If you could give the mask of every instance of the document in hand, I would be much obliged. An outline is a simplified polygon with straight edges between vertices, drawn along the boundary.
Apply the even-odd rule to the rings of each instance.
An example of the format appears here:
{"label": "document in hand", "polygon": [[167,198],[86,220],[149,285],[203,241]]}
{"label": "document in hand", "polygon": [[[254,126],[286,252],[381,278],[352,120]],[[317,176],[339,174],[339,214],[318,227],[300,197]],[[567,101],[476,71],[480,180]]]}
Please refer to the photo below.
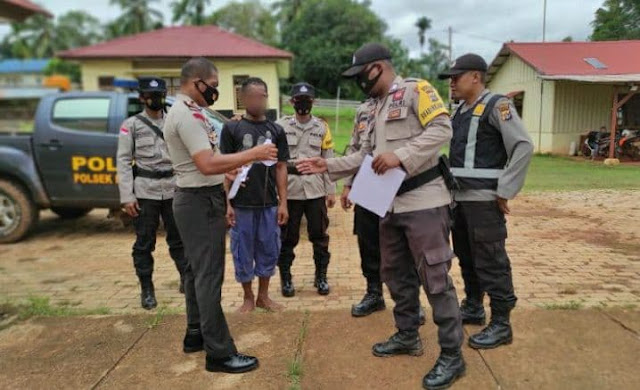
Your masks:
{"label": "document in hand", "polygon": [[384,217],[389,209],[403,181],[406,176],[406,172],[399,168],[390,169],[382,175],[378,175],[373,171],[372,166],[373,157],[366,156],[356,176],[349,194],[349,199],[354,203],[382,217]]}
{"label": "document in hand", "polygon": [[241,184],[245,182],[248,176],[249,171],[252,167],[252,163],[251,165],[246,165],[241,168],[241,171],[237,175],[233,182],[229,192],[228,199],[234,199],[241,185]]}

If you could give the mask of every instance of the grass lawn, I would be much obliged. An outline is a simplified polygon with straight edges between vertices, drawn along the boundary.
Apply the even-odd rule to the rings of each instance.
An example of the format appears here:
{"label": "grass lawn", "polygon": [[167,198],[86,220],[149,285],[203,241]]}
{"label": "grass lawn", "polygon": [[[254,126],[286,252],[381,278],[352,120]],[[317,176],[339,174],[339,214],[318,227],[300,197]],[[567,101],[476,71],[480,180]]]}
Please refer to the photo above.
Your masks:
{"label": "grass lawn", "polygon": [[[594,189],[640,189],[640,165],[605,166],[602,162],[544,155],[535,155],[532,160],[525,186],[524,191],[576,191]],[[335,123],[335,110],[324,108],[313,108],[313,114],[324,119],[329,123],[334,138],[336,152],[343,153],[350,139],[356,109],[344,108],[340,110],[337,129]],[[293,108],[287,105],[282,108],[285,114],[293,114]]]}

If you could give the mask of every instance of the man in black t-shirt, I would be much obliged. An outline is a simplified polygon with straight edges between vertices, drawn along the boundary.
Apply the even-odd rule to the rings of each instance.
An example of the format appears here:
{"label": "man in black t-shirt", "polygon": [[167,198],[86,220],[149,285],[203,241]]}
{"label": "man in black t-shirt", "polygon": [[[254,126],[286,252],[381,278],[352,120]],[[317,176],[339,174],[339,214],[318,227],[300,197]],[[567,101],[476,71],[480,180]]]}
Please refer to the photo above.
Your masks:
{"label": "man in black t-shirt", "polygon": [[[288,221],[287,200],[287,170],[286,163],[289,158],[289,152],[285,133],[282,127],[266,119],[267,101],[267,84],[259,78],[249,78],[242,84],[241,95],[246,108],[246,115],[239,121],[233,121],[224,125],[221,135],[220,149],[224,153],[234,153],[266,143],[274,143],[278,150],[278,161],[273,167],[273,162],[256,162],[244,169],[249,171],[237,191],[229,180],[225,181],[228,196],[227,219],[230,226],[231,248],[234,261],[236,280],[242,284],[244,292],[244,302],[238,311],[249,312],[258,307],[268,310],[279,310],[281,306],[270,299],[268,292],[269,282],[274,273],[279,255],[281,242],[279,225],[284,225]],[[260,279],[257,300],[252,289],[252,281],[256,275]],[[244,175],[240,174],[238,180],[242,180]]]}

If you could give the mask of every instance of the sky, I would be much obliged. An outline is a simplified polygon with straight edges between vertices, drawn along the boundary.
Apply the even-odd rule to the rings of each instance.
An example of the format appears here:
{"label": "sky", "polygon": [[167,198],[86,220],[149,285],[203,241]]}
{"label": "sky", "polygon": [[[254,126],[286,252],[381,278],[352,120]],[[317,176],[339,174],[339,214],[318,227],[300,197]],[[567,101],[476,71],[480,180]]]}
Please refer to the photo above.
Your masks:
{"label": "sky", "polygon": [[[379,15],[388,25],[388,34],[400,39],[410,50],[413,57],[421,53],[415,21],[424,15],[432,20],[432,28],[427,33],[427,37],[435,38],[446,44],[448,40],[447,28],[451,27],[453,31],[452,38],[453,58],[472,51],[481,55],[490,62],[496,55],[505,41],[529,42],[542,41],[543,21],[543,0],[372,0],[371,9]],[[546,41],[558,41],[567,36],[572,36],[574,40],[586,40],[592,31],[590,24],[594,17],[595,12],[605,0],[547,0]],[[109,0],[35,0],[56,16],[71,10],[85,10],[105,22],[119,16],[119,8],[111,5]],[[161,10],[165,16],[165,25],[171,25],[171,0],[159,0],[154,3],[154,8]],[[230,0],[212,0],[207,13],[230,2]],[[0,40],[9,30],[8,25],[0,25]],[[272,3],[276,0],[263,0],[263,3]]]}

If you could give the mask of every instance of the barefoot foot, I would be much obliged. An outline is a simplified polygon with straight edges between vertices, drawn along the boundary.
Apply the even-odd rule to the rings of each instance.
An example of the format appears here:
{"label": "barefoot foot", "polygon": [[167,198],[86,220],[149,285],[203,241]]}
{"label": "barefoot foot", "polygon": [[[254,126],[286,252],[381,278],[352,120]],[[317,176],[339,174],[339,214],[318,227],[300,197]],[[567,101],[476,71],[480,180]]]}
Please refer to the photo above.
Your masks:
{"label": "barefoot foot", "polygon": [[268,311],[280,311],[284,309],[284,306],[275,302],[271,298],[267,296],[268,297],[258,297],[256,301],[256,307],[261,308]]}
{"label": "barefoot foot", "polygon": [[236,311],[239,313],[247,313],[252,312],[255,308],[256,306],[252,298],[250,299],[245,299],[242,306]]}

